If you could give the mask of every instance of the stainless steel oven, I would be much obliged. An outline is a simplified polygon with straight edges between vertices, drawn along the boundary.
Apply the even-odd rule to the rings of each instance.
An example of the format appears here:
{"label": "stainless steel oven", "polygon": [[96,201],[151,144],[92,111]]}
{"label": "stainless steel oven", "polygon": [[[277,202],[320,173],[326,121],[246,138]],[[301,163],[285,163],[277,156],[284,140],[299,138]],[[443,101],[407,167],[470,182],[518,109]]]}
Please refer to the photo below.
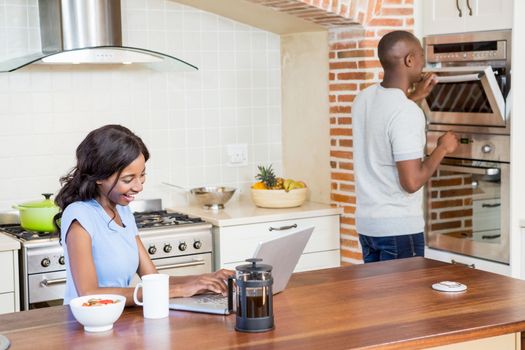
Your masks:
{"label": "stainless steel oven", "polygon": [[480,128],[490,128],[483,132],[498,133],[508,133],[510,124],[510,110],[506,108],[511,86],[511,31],[492,31],[449,35],[439,35],[426,37],[424,41],[427,66],[425,71],[437,73],[437,85],[422,103],[422,107],[428,119],[429,123],[446,129],[450,125],[457,126],[474,127],[473,132],[480,132]]}
{"label": "stainless steel oven", "polygon": [[[445,158],[427,185],[426,190],[426,227],[428,247],[501,263],[509,264],[509,154],[506,140],[507,136],[457,133],[461,142],[457,151],[449,157]],[[427,148],[428,152],[435,148],[437,140],[442,132],[428,132],[427,137]]]}
{"label": "stainless steel oven", "polygon": [[429,248],[509,265],[509,201],[510,143],[510,129],[511,113],[509,100],[511,96],[511,31],[492,31],[459,34],[438,35],[426,37],[424,43],[427,65],[426,70],[437,74],[437,85],[422,104],[427,120],[427,138],[426,155],[430,154],[436,147],[438,138],[446,131],[452,130],[459,136],[460,144],[456,151],[445,158],[428,183],[425,190],[426,242]]}

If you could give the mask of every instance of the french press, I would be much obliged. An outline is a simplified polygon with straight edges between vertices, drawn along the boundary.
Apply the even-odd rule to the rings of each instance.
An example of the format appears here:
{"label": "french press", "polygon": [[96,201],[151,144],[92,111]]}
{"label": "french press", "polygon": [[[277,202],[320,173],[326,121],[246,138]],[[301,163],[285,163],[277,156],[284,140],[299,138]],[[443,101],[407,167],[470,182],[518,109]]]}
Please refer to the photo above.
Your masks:
{"label": "french press", "polygon": [[[245,260],[250,264],[241,265],[236,267],[236,273],[235,277],[230,277],[228,285],[229,305],[232,306],[233,302],[233,295],[236,295],[235,301],[236,305],[236,330],[244,332],[262,332],[274,329],[274,321],[272,300],[273,296],[272,290],[273,280],[271,273],[272,266],[258,263],[263,260],[254,258]],[[233,278],[236,282],[235,293],[233,293]]]}

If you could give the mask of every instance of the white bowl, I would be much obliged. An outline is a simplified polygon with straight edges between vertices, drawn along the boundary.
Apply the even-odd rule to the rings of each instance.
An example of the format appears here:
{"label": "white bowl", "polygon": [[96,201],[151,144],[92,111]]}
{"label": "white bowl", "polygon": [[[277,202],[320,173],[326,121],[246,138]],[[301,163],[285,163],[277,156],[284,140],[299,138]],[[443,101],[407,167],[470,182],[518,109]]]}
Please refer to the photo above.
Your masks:
{"label": "white bowl", "polygon": [[296,207],[302,205],[306,199],[308,188],[299,188],[288,191],[282,190],[267,190],[251,189],[252,199],[256,206],[267,208],[285,208]]}
{"label": "white bowl", "polygon": [[[124,296],[112,294],[99,294],[97,295],[88,295],[75,298],[70,301],[70,308],[76,320],[84,326],[85,331],[92,332],[99,332],[111,330],[113,327],[113,323],[119,318],[123,311],[125,305],[126,299]],[[91,299],[110,299],[118,302],[110,304],[91,306],[82,306]]]}

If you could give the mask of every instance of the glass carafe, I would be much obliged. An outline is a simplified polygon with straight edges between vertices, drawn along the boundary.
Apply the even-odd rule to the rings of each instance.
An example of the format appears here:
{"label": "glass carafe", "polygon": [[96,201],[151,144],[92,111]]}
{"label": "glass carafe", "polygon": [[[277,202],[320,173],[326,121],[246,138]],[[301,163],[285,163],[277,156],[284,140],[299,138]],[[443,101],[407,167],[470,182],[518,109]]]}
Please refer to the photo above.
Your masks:
{"label": "glass carafe", "polygon": [[[235,292],[236,314],[236,330],[247,332],[263,332],[274,328],[273,309],[272,301],[273,295],[272,291],[273,279],[271,274],[272,266],[259,263],[262,259],[246,259],[250,264],[241,265],[236,267],[236,272],[235,279],[236,283]],[[232,295],[232,289],[229,294]]]}

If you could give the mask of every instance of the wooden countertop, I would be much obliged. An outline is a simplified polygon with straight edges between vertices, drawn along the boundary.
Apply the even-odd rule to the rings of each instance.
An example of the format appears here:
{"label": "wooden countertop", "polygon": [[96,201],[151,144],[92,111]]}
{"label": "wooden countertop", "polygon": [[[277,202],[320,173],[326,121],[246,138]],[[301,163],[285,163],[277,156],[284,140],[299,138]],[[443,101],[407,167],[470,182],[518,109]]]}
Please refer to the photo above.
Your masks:
{"label": "wooden countertop", "polygon": [[[287,290],[274,297],[275,330],[263,333],[242,333],[234,331],[235,315],[221,316],[172,311],[169,318],[158,320],[143,319],[141,308],[128,308],[116,323],[112,331],[94,334],[84,332],[82,326],[75,321],[67,305],[0,316],[0,333],[9,338],[14,349],[33,349],[41,343],[51,349],[65,348],[80,349],[90,348],[111,349],[145,348],[150,349],[302,349],[418,349],[518,332],[525,330],[525,281],[423,258],[408,259],[306,272],[294,274]],[[444,280],[453,280],[468,284],[468,291],[459,293],[442,293],[431,289],[431,284]]]}
{"label": "wooden countertop", "polygon": [[169,208],[169,210],[180,212],[190,215],[200,217],[204,220],[216,226],[228,226],[250,224],[273,221],[296,219],[302,218],[331,215],[339,215],[343,213],[343,208],[337,207],[333,207],[327,204],[312,202],[308,201],[299,207],[274,209],[256,207],[251,200],[243,200],[225,203],[225,209],[214,210],[207,209],[197,205],[184,206]]}

